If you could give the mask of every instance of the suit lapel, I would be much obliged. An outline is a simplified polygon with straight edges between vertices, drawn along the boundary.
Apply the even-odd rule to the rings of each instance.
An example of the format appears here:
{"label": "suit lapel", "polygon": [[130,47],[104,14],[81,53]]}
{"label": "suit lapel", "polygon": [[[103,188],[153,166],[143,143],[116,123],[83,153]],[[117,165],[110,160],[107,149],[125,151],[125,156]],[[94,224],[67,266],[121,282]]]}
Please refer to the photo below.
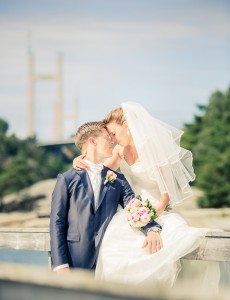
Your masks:
{"label": "suit lapel", "polygon": [[105,179],[107,171],[107,168],[104,167],[101,174],[102,177],[100,189],[98,201],[98,203],[97,210],[101,204],[102,203],[104,199],[108,188],[108,184],[104,184]]}
{"label": "suit lapel", "polygon": [[83,170],[82,170],[78,171],[78,172],[81,178],[81,180],[83,184],[84,188],[88,194],[88,196],[95,211],[95,207],[94,194],[90,180],[87,171]]}

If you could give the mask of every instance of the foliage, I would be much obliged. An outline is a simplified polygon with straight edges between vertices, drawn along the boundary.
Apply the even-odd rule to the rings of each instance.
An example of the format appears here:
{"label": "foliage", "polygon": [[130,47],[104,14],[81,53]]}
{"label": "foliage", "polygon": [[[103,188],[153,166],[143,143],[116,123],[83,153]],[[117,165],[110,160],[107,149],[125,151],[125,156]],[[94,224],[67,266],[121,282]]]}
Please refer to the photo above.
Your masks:
{"label": "foliage", "polygon": [[191,150],[194,156],[194,166],[197,176],[195,184],[204,191],[204,196],[198,200],[199,207],[211,207],[215,208],[222,207],[230,207],[230,87],[225,93],[218,91],[212,94],[207,106],[198,106],[200,114],[195,117],[193,123],[185,125],[185,133],[182,142],[183,146]]}
{"label": "foliage", "polygon": [[55,178],[59,172],[62,172],[68,169],[71,165],[64,160],[62,155],[45,151],[42,147],[39,147],[35,137],[22,140],[18,138],[13,134],[8,136],[7,132],[9,127],[6,121],[0,118],[0,200],[5,195],[17,191],[30,185],[42,179]]}

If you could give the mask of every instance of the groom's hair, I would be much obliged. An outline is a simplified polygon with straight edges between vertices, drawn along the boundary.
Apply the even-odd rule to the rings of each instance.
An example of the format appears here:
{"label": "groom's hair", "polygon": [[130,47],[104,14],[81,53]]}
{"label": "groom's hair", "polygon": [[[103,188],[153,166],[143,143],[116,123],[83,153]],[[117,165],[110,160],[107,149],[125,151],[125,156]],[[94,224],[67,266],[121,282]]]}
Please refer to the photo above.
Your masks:
{"label": "groom's hair", "polygon": [[100,122],[88,122],[80,126],[75,135],[75,144],[82,152],[82,149],[84,145],[89,140],[87,139],[91,136],[93,137],[97,137],[101,135],[102,133],[102,128],[106,128],[106,126],[103,122],[99,121]]}
{"label": "groom's hair", "polygon": [[123,111],[121,107],[117,108],[111,111],[102,121],[103,123],[107,125],[108,124],[114,122],[120,125],[122,125],[125,121],[125,119]]}

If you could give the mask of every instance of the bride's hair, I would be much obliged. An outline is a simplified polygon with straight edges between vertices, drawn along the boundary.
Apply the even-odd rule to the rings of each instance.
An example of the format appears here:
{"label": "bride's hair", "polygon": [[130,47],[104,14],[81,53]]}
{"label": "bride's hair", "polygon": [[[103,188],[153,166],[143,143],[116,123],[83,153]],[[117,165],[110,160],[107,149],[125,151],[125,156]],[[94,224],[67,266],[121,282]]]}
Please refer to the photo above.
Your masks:
{"label": "bride's hair", "polygon": [[114,122],[120,125],[122,125],[125,121],[124,112],[123,114],[123,110],[120,106],[119,108],[117,108],[111,111],[102,121],[103,123],[107,125],[108,124]]}

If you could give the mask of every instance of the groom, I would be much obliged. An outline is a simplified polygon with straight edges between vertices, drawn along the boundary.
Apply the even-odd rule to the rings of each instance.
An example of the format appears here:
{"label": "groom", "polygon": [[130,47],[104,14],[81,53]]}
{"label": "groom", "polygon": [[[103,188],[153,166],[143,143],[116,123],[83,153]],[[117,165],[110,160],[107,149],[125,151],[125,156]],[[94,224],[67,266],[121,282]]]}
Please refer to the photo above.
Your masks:
{"label": "groom", "polygon": [[[100,245],[107,226],[116,212],[120,203],[123,207],[135,196],[129,184],[123,175],[113,171],[102,165],[103,160],[112,156],[112,140],[106,129],[105,124],[101,122],[90,122],[81,126],[76,133],[75,140],[77,147],[83,152],[88,152],[85,158],[90,167],[90,171],[82,170],[78,171],[73,169],[58,175],[57,182],[53,192],[50,221],[51,249],[52,267],[59,273],[68,272],[70,268],[78,268],[93,269],[95,268]],[[160,227],[155,221],[143,228],[143,232],[147,234],[146,241],[150,254],[157,251],[161,248]]]}

